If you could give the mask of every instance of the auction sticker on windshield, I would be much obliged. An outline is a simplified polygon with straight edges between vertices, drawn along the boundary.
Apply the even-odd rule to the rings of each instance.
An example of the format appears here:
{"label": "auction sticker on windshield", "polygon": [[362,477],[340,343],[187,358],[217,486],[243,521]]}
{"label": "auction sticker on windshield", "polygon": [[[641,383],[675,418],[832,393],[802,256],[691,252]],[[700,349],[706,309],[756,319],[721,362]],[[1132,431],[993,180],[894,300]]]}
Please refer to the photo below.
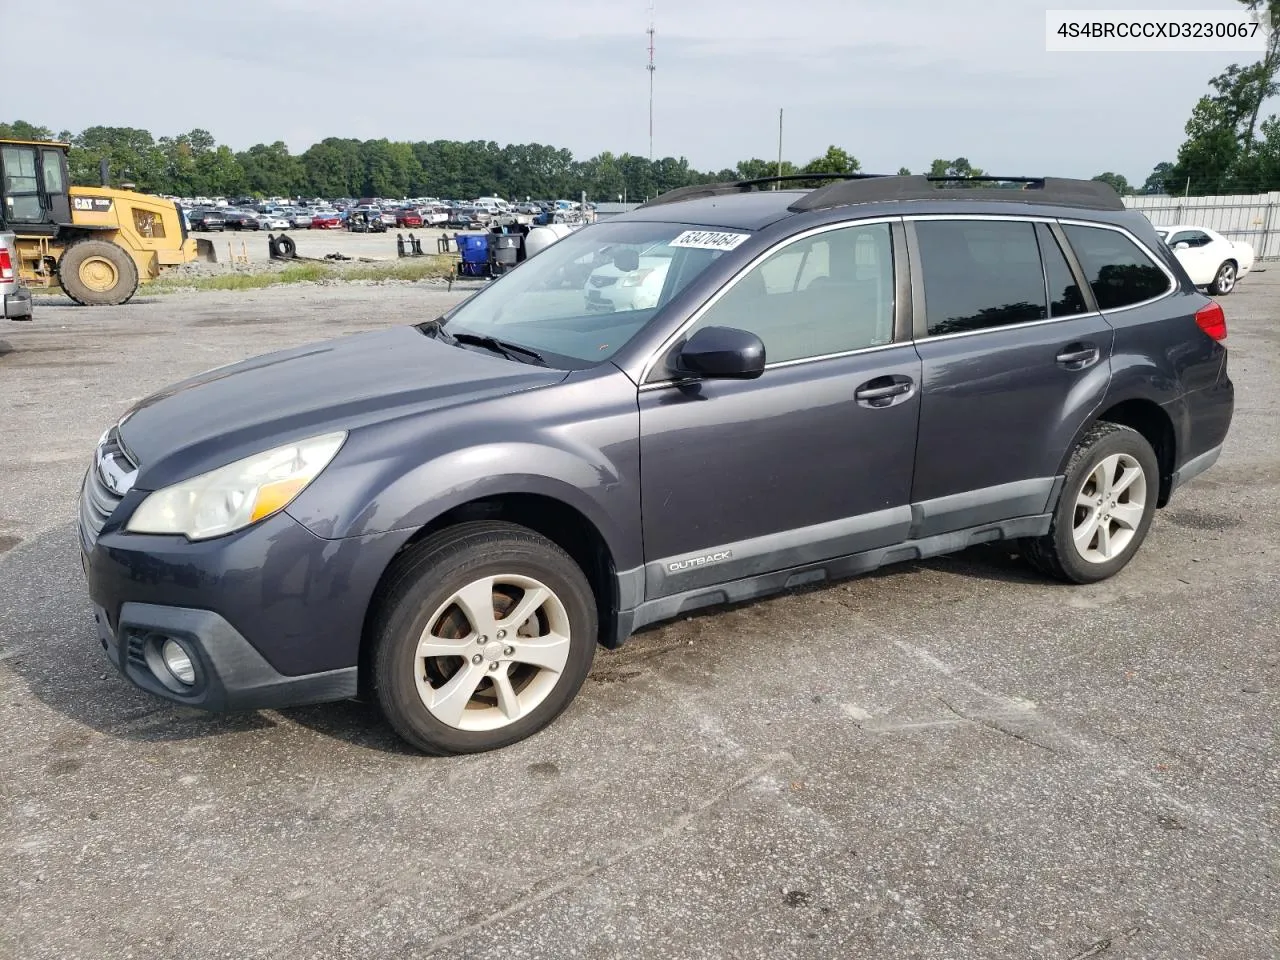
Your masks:
{"label": "auction sticker on windshield", "polygon": [[675,248],[690,248],[720,250],[725,251],[734,249],[748,238],[751,234],[728,232],[718,232],[695,230],[688,230],[678,235],[669,245]]}

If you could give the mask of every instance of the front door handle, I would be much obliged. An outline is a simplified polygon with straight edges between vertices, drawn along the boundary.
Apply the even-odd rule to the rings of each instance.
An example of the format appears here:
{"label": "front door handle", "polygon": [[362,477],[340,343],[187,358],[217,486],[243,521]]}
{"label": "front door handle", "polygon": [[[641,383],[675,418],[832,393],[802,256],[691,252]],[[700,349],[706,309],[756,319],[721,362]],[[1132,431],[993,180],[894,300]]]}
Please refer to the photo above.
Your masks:
{"label": "front door handle", "polygon": [[1091,343],[1076,342],[1066,345],[1056,357],[1056,361],[1059,365],[1072,370],[1079,370],[1091,366],[1100,359],[1100,352],[1096,345]]}
{"label": "front door handle", "polygon": [[856,390],[854,396],[859,405],[875,408],[886,407],[907,396],[913,391],[914,383],[910,378],[898,375],[876,377],[865,383]]}

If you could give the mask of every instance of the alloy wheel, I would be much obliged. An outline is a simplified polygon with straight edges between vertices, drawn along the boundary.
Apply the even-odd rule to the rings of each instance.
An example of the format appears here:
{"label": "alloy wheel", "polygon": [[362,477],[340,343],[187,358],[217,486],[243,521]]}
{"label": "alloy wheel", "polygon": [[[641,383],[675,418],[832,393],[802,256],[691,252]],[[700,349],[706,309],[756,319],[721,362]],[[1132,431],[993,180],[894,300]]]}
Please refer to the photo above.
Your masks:
{"label": "alloy wheel", "polygon": [[418,643],[414,658],[414,675],[419,697],[434,717],[449,726],[467,731],[488,731],[502,728],[529,714],[549,695],[566,667],[570,650],[570,624],[565,606],[551,589],[536,579],[515,574],[480,577],[453,593],[432,615]]}
{"label": "alloy wheel", "polygon": [[1129,454],[1113,454],[1100,461],[1085,479],[1076,497],[1072,538],[1079,555],[1090,563],[1107,563],[1123,553],[1132,541],[1141,524],[1147,506],[1148,486],[1146,475],[1140,463]]}

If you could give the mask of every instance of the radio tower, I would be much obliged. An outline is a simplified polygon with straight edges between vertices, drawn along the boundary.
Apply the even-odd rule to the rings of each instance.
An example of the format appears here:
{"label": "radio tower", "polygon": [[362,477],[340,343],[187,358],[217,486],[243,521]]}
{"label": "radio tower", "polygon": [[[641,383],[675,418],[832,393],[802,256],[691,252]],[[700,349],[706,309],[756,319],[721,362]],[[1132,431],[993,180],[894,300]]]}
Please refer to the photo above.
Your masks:
{"label": "radio tower", "polygon": [[648,39],[648,60],[647,69],[649,76],[649,159],[652,164],[653,158],[653,145],[654,89],[654,74],[656,67],[654,60],[654,37],[655,33],[654,20],[654,4],[651,0],[649,7],[649,26],[647,31]]}

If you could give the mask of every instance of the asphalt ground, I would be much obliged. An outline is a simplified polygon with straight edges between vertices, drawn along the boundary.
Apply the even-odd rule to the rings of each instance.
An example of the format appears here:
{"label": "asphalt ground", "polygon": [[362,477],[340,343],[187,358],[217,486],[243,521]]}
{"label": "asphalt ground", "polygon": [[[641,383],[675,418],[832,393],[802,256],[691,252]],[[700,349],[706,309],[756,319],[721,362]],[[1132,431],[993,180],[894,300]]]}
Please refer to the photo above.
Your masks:
{"label": "asphalt ground", "polygon": [[1118,578],[1086,588],[1050,584],[996,546],[656,626],[598,660],[575,704],[543,734],[499,752],[465,758],[429,759],[404,749],[371,707],[353,703],[217,717],[175,708],[134,690],[109,667],[96,643],[73,530],[78,484],[97,436],[134,398],[202,369],[286,345],[432,317],[457,297],[425,285],[291,287],[142,298],[122,308],[85,309],[38,301],[35,322],[0,326],[0,911],[0,957],[22,958],[705,958],[1270,958],[1280,953],[1278,694],[1280,690],[1280,270],[1251,276],[1226,300],[1238,411],[1223,459],[1157,516],[1145,548]]}

